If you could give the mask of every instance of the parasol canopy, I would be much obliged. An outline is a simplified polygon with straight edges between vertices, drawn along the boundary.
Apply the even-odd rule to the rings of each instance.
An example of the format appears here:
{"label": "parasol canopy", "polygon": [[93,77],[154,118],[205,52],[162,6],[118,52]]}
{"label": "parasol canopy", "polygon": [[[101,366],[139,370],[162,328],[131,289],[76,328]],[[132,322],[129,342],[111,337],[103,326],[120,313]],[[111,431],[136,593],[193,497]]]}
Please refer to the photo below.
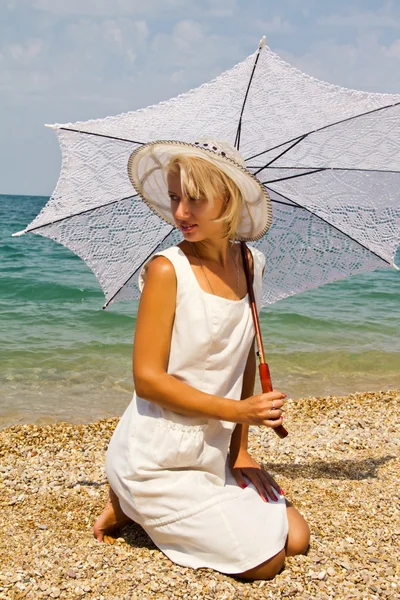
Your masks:
{"label": "parasol canopy", "polygon": [[190,142],[206,135],[235,144],[244,158],[246,166],[267,188],[273,207],[273,225],[259,241],[251,243],[266,255],[265,284],[263,288],[263,306],[300,292],[361,272],[395,266],[394,257],[400,238],[400,95],[361,92],[327,84],[303,73],[283,61],[266,46],[263,38],[256,52],[212,81],[169,100],[140,110],[83,122],[51,125],[58,137],[62,153],[62,168],[56,188],[48,203],[22,233],[31,232],[48,237],[66,246],[85,261],[97,277],[106,297],[106,306],[115,301],[139,298],[138,275],[141,266],[154,253],[183,240],[179,230],[159,218],[132,189],[127,170],[129,155],[142,144],[160,139]]}

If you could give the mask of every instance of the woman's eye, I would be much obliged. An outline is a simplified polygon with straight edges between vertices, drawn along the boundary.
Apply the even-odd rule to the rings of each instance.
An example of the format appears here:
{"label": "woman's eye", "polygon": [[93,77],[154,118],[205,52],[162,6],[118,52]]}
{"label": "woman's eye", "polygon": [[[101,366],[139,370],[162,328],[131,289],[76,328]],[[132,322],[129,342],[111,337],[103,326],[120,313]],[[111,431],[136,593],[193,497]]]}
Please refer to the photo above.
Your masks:
{"label": "woman's eye", "polygon": [[[188,198],[190,202],[197,203],[198,203],[203,199],[200,197],[195,197],[189,196]],[[169,197],[171,202],[179,202],[180,200],[177,196],[171,195]]]}

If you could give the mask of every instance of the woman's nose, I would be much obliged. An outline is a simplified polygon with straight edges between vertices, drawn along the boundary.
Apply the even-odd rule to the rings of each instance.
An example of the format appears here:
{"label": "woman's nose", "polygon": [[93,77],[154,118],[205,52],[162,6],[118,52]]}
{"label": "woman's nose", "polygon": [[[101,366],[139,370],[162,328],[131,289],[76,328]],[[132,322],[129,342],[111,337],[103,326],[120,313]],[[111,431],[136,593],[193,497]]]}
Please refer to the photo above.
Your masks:
{"label": "woman's nose", "polygon": [[190,210],[187,199],[181,199],[176,209],[175,214],[175,218],[181,219],[182,220],[187,217],[191,215]]}

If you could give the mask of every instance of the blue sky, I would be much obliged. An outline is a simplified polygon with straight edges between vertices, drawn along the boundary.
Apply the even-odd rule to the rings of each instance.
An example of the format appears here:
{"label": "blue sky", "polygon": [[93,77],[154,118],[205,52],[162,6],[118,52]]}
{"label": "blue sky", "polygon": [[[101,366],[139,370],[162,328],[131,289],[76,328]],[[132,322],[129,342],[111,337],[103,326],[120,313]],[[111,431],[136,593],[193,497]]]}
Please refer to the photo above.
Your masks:
{"label": "blue sky", "polygon": [[342,86],[371,91],[400,93],[400,2],[369,0],[296,0],[84,0],[2,0],[0,11],[0,194],[50,195],[56,184],[60,167],[60,153],[54,132],[44,127],[44,123],[71,122],[115,114],[157,103],[204,83],[254,52],[262,35],[267,35],[267,44],[284,59],[311,75]]}

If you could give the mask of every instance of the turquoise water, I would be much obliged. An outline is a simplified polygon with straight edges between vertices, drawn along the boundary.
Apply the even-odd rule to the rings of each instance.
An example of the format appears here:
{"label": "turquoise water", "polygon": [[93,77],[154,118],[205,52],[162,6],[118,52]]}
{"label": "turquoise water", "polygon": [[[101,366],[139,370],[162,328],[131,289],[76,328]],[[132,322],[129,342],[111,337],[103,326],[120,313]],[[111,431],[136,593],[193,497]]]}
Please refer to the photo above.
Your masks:
{"label": "turquoise water", "polygon": [[[12,239],[10,234],[24,228],[36,215],[48,199],[40,197],[0,196],[0,427],[15,423],[35,422],[42,423],[64,420],[83,423],[107,416],[120,415],[129,403],[133,389],[131,371],[131,354],[137,302],[119,302],[103,312],[103,294],[93,274],[81,260],[65,248],[45,238],[31,234]],[[261,313],[261,328],[274,386],[291,396],[338,394],[400,387],[400,271],[382,270],[325,286],[279,302]]]}

